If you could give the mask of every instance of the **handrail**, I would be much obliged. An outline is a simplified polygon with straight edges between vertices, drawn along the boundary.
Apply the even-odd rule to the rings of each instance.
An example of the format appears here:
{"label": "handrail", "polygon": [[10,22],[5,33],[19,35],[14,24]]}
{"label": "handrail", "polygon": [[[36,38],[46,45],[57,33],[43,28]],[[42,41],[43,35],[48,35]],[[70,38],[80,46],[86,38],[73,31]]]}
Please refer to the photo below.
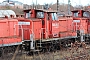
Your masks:
{"label": "handrail", "polygon": [[[14,26],[15,30],[14,34],[15,33],[16,36],[16,28],[15,28],[17,25],[21,27],[22,28],[18,28],[22,30],[22,41],[24,41],[24,35],[23,37],[24,33],[24,30],[26,29],[27,30],[28,29],[30,34],[30,30],[33,35],[33,39],[32,44],[35,39],[34,38],[34,33],[32,29],[26,28],[23,28],[22,25],[18,24],[15,25]],[[35,47],[35,43],[34,41],[34,46],[32,47]],[[31,39],[30,38],[30,40],[31,40]]]}
{"label": "handrail", "polygon": [[15,28],[17,25],[21,27],[22,28],[18,28],[22,30],[22,40],[24,40],[23,35],[24,35],[23,30],[27,29],[26,30],[28,29],[29,30],[29,34],[31,30],[32,34],[34,34],[32,30],[32,29],[27,28],[23,28],[22,25],[18,24],[15,24],[14,26],[15,30],[14,35],[16,35],[16,28]]}
{"label": "handrail", "polygon": [[[40,45],[41,47],[41,43],[43,39],[43,32],[44,34],[43,30],[47,30],[45,28],[41,28],[40,31]],[[47,39],[47,31],[45,31],[46,37]]]}

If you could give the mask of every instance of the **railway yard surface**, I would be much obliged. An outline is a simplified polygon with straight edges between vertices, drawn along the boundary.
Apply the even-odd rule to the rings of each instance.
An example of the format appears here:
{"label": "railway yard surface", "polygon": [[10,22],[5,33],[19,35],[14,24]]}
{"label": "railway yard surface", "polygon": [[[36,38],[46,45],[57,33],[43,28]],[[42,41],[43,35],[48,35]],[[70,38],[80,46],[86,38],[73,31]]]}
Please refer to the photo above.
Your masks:
{"label": "railway yard surface", "polygon": [[90,45],[88,45],[85,47],[86,46],[80,47],[75,47],[63,48],[60,50],[53,52],[39,53],[38,51],[38,54],[34,54],[33,56],[30,56],[26,54],[24,54],[21,56],[19,56],[17,55],[15,60],[90,60]]}
{"label": "railway yard surface", "polygon": [[87,54],[83,53],[80,54],[79,52],[76,52],[72,54],[72,51],[71,53],[68,49],[68,51],[59,51],[52,53],[47,53],[39,55],[29,56],[23,55],[19,58],[15,59],[18,60],[90,60],[90,51],[89,49]]}
{"label": "railway yard surface", "polygon": [[9,52],[9,54],[5,56],[5,55],[2,57],[0,57],[0,60],[13,60],[13,56],[14,58],[14,60],[90,60],[90,44],[86,45],[88,44],[83,44],[82,46],[78,44],[77,46],[76,44],[76,46],[72,44],[71,47],[63,48],[59,50],[51,52],[48,51],[44,53],[40,52],[34,52],[34,54],[32,56],[27,54],[28,53],[24,53],[24,51],[21,55],[21,52],[19,52],[15,55],[17,56],[14,56],[15,52],[10,54]]}
{"label": "railway yard surface", "polygon": [[72,52],[70,49],[66,50],[59,51],[53,52],[49,52],[42,54],[35,55],[31,56],[29,56],[25,54],[23,54],[23,55],[18,57],[18,55],[15,60],[90,60],[90,49],[88,49],[84,51],[83,52],[83,48],[79,48],[79,50],[77,51],[73,50]]}

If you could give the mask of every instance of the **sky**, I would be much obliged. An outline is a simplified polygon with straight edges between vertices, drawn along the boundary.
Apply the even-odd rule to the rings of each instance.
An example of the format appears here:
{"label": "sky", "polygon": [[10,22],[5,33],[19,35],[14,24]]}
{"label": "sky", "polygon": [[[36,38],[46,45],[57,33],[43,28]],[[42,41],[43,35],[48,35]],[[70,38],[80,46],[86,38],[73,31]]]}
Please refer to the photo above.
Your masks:
{"label": "sky", "polygon": [[[84,6],[89,4],[90,6],[90,0],[82,0],[84,1],[80,0],[71,0],[71,5],[75,6],[78,5],[83,5]],[[41,4],[50,3],[56,3],[58,1],[56,0],[37,0],[37,4]],[[15,0],[21,2],[25,4],[29,4],[28,5],[32,4],[32,2],[36,3],[36,0]],[[68,1],[69,0],[59,0],[59,3],[66,3],[67,5]],[[6,1],[4,0],[0,0],[0,4],[2,1]]]}

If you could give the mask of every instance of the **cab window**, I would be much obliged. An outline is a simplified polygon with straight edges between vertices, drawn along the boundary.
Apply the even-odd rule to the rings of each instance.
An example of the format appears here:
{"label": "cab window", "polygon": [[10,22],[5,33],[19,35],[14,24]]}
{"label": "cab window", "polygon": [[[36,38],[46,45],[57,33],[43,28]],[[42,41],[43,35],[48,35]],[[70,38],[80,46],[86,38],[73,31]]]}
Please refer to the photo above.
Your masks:
{"label": "cab window", "polygon": [[30,18],[30,15],[31,11],[27,12],[26,13],[26,18]]}
{"label": "cab window", "polygon": [[74,12],[74,17],[78,17],[78,12]]}
{"label": "cab window", "polygon": [[83,12],[83,17],[90,17],[90,16],[89,12]]}
{"label": "cab window", "polygon": [[39,18],[44,18],[44,12],[37,12],[37,13],[36,17]]}
{"label": "cab window", "polygon": [[51,16],[52,16],[52,20],[57,20],[57,14],[56,13],[52,13]]}

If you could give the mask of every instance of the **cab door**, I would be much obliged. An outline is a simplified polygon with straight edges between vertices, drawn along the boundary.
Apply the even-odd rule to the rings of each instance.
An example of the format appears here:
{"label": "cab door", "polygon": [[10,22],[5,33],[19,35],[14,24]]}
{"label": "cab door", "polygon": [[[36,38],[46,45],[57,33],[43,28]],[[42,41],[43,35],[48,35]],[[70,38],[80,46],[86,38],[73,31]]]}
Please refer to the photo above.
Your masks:
{"label": "cab door", "polygon": [[73,20],[73,27],[74,31],[80,30],[80,20]]}
{"label": "cab door", "polygon": [[52,29],[52,33],[53,37],[59,37],[59,20],[57,18],[57,14],[55,13],[51,13],[52,19],[52,27],[51,25]]}
{"label": "cab door", "polygon": [[51,38],[52,38],[52,26],[51,28],[52,24],[51,13],[47,13],[46,27],[48,29],[46,30],[48,34],[48,37]]}

